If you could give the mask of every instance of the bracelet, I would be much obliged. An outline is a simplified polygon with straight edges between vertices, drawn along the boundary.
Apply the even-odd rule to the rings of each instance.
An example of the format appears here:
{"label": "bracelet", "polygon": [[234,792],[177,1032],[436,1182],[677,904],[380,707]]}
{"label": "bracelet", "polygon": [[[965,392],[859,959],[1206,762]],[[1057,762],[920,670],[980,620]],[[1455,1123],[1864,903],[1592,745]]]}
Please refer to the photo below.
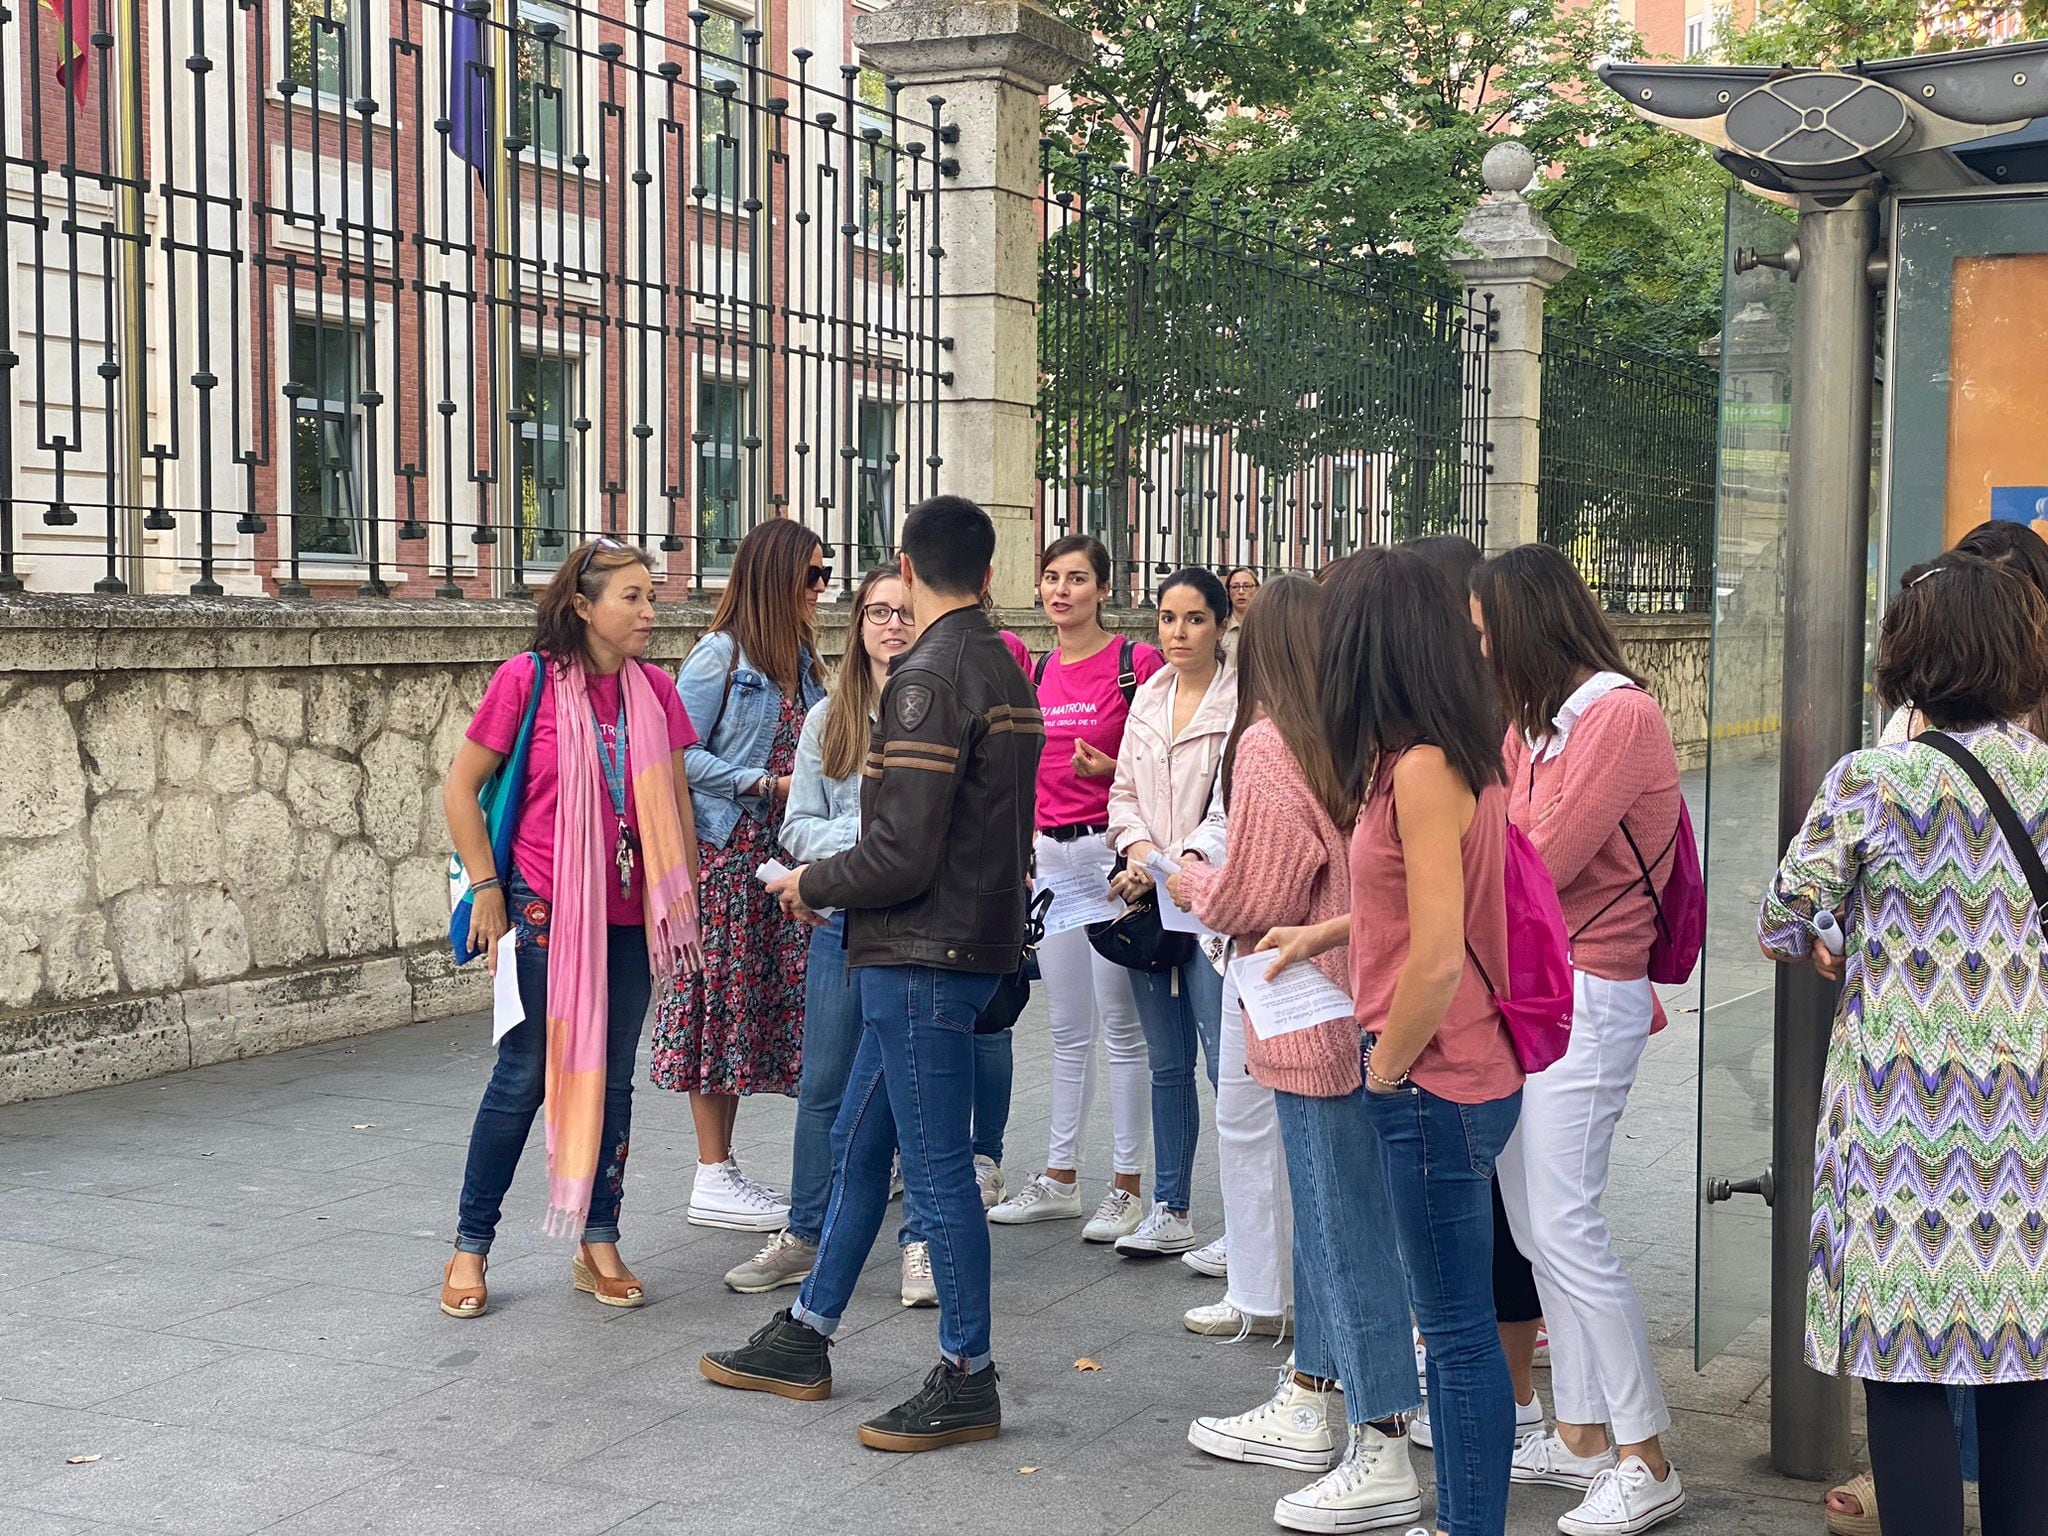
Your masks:
{"label": "bracelet", "polygon": [[473,895],[491,889],[500,888],[500,881],[496,876],[472,882],[471,889]]}
{"label": "bracelet", "polygon": [[1395,1080],[1390,1081],[1380,1076],[1371,1067],[1368,1060],[1365,1070],[1370,1083],[1377,1084],[1382,1088],[1391,1091],[1397,1090],[1409,1083],[1411,1072],[1406,1070]]}

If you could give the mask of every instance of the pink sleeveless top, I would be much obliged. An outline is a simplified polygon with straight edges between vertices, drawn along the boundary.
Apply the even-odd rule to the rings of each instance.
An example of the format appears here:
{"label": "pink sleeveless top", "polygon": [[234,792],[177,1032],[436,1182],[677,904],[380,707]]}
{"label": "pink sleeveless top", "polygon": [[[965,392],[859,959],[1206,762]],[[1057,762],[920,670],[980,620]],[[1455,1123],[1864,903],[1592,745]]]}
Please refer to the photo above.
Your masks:
{"label": "pink sleeveless top", "polygon": [[[1350,845],[1352,990],[1359,1024],[1368,1034],[1382,1032],[1410,943],[1405,860],[1397,830],[1390,763],[1360,812]],[[1478,970],[1468,956],[1457,991],[1439,1029],[1411,1067],[1413,1081],[1439,1097],[1463,1104],[1502,1099],[1518,1090],[1525,1080],[1500,1013]],[[1491,976],[1505,976],[1507,968],[1503,872],[1506,814],[1506,789],[1494,784],[1483,791],[1461,845],[1464,880],[1466,941]]]}

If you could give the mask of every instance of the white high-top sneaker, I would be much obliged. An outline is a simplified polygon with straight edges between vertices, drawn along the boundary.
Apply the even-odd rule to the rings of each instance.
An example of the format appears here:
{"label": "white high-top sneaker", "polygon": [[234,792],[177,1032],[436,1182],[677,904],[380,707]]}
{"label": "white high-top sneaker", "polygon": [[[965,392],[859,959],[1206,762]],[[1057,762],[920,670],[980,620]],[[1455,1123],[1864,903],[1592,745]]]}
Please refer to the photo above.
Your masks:
{"label": "white high-top sneaker", "polygon": [[1199,1416],[1190,1426],[1187,1439],[1193,1447],[1223,1459],[1305,1470],[1327,1470],[1339,1460],[1337,1435],[1332,1428],[1333,1417],[1341,1425],[1341,1396],[1334,1391],[1318,1392],[1299,1385],[1291,1368],[1283,1370],[1277,1391],[1265,1404],[1231,1417]]}
{"label": "white high-top sneaker", "polygon": [[1421,1504],[1419,1483],[1407,1453],[1405,1438],[1392,1439],[1370,1425],[1351,1426],[1349,1446],[1344,1459],[1315,1484],[1280,1499],[1273,1510],[1275,1523],[1286,1529],[1312,1532],[1353,1533],[1399,1525],[1419,1515]]}
{"label": "white high-top sneaker", "polygon": [[689,1224],[741,1231],[772,1231],[786,1227],[791,1206],[776,1191],[742,1174],[731,1160],[718,1164],[698,1164],[686,1217]]}

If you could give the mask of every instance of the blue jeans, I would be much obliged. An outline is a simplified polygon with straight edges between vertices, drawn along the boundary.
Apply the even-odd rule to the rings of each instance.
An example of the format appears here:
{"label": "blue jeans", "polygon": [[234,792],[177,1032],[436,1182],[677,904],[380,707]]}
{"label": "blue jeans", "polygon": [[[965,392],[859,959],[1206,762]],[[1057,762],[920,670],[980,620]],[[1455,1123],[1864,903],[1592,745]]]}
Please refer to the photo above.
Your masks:
{"label": "blue jeans", "polygon": [[[808,954],[802,1064],[792,1159],[790,1232],[815,1246],[822,1229],[833,1169],[832,1133],[860,1040],[862,1021],[857,976],[846,965],[843,912],[812,932]],[[1001,1162],[1013,1077],[1011,1031],[975,1036],[973,1153]],[[899,1242],[919,1240],[919,1225],[909,1200]]]}
{"label": "blue jeans", "polygon": [[835,1331],[882,1224],[888,1201],[891,1158],[899,1143],[907,1199],[931,1248],[933,1275],[939,1299],[940,1350],[963,1369],[978,1372],[990,1359],[990,1241],[971,1162],[975,1019],[993,994],[998,978],[921,966],[863,967],[857,974],[863,1013],[862,1035],[832,1135],[834,1171],[816,1258],[792,1314],[827,1337]]}
{"label": "blue jeans", "polygon": [[[507,904],[517,937],[516,960],[524,1020],[505,1035],[472,1128],[458,1214],[457,1249],[478,1254],[489,1254],[505,1197],[543,1097],[547,1063],[546,997],[549,955],[544,943],[551,913],[515,872],[506,883]],[[599,1161],[583,1238],[591,1243],[615,1243],[629,1143],[635,1062],[652,988],[644,929],[612,925],[607,932],[607,999],[606,1081]]]}
{"label": "blue jeans", "polygon": [[1191,959],[1169,972],[1130,972],[1133,992],[1146,1042],[1151,1071],[1151,1097],[1155,1150],[1155,1198],[1171,1211],[1187,1213],[1201,1118],[1195,1075],[1197,1045],[1199,1040],[1212,1090],[1217,1082],[1222,990],[1222,977],[1199,950]]}
{"label": "blue jeans", "polygon": [[1499,1338],[1492,1292],[1493,1217],[1491,1187],[1495,1159],[1513,1131],[1520,1112],[1521,1093],[1470,1105],[1441,1098],[1412,1083],[1388,1094],[1365,1093],[1365,1118],[1380,1148],[1410,1304],[1428,1350],[1427,1387],[1438,1474],[1436,1525],[1451,1536],[1502,1536],[1506,1523],[1515,1422],[1512,1386]]}
{"label": "blue jeans", "polygon": [[1296,1319],[1296,1368],[1304,1374],[1343,1381],[1348,1421],[1356,1425],[1414,1409],[1419,1405],[1407,1301],[1384,1165],[1366,1125],[1363,1088],[1339,1099],[1274,1092],[1294,1217],[1292,1254]]}

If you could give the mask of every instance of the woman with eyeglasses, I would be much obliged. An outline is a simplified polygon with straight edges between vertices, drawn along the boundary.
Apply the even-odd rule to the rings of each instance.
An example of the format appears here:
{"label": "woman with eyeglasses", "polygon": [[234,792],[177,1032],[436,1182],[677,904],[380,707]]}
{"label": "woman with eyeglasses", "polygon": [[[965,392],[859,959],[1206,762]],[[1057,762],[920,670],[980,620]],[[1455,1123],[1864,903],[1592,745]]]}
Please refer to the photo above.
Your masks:
{"label": "woman with eyeglasses", "polygon": [[[471,1134],[458,1216],[456,1249],[444,1272],[440,1310],[462,1320],[488,1310],[485,1270],[501,1211],[536,1114],[545,1107],[549,1149],[549,1230],[580,1233],[572,1284],[606,1306],[638,1307],[645,1291],[618,1253],[619,1219],[630,1134],[634,1067],[651,989],[699,959],[692,876],[697,848],[682,757],[698,741],[675,686],[662,670],[641,662],[654,629],[653,567],[645,551],[601,538],[572,553],[539,597],[532,651],[505,662],[493,676],[450,769],[442,794],[450,835],[474,888],[468,942],[486,953],[488,968],[514,964],[525,1018],[504,1034]],[[497,868],[479,793],[516,745],[527,731],[526,773],[508,866]]]}
{"label": "woman with eyeglasses", "polygon": [[816,608],[832,577],[820,538],[795,520],[774,517],[743,538],[709,628],[684,661],[677,680],[681,696],[703,739],[685,761],[701,851],[703,920],[710,939],[703,972],[685,978],[658,1003],[650,1074],[655,1085],[689,1094],[699,1157],[686,1219],[692,1224],[744,1231],[774,1231],[786,1226],[791,1209],[784,1196],[741,1172],[731,1146],[739,1099],[753,1093],[798,1093],[809,937],[804,925],[785,916],[755,872],[781,854],[776,838],[787,805],[803,719],[825,693],[816,658]]}
{"label": "woman with eyeglasses", "polygon": [[1258,573],[1250,567],[1241,566],[1231,569],[1225,581],[1230,607],[1230,616],[1227,627],[1228,631],[1234,631],[1240,627],[1250,603],[1259,590],[1260,584]]}

